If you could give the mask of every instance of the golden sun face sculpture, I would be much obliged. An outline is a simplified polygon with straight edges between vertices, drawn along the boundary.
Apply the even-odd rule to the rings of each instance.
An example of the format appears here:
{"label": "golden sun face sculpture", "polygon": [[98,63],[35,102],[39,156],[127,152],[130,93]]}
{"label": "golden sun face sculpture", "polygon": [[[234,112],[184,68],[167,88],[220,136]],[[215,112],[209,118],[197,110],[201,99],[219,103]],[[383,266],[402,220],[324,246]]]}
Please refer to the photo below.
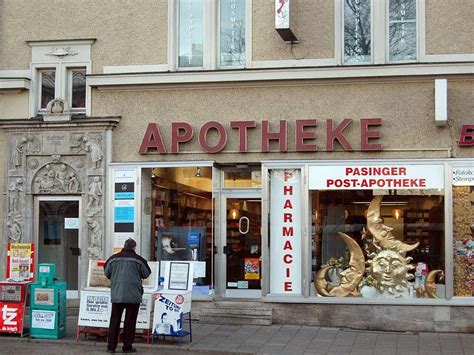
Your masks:
{"label": "golden sun face sculpture", "polygon": [[419,244],[419,242],[412,245],[407,244],[395,239],[395,236],[392,234],[393,228],[387,226],[383,224],[383,219],[381,218],[380,207],[383,196],[374,196],[369,205],[367,216],[367,227],[374,239],[373,241],[374,245],[381,247],[384,249],[393,250],[400,253],[405,253],[413,250],[417,248]]}
{"label": "golden sun face sculpture", "polygon": [[350,253],[349,267],[340,273],[341,279],[341,284],[331,288],[326,279],[326,274],[331,267],[327,266],[318,271],[315,277],[315,286],[318,293],[323,296],[332,297],[344,297],[350,295],[355,296],[359,295],[357,288],[364,275],[365,267],[365,260],[363,252],[357,243],[349,236],[343,233],[338,233],[344,241]]}
{"label": "golden sun face sculpture", "polygon": [[407,287],[407,281],[414,276],[408,273],[415,267],[409,264],[411,260],[411,257],[405,258],[404,255],[393,250],[380,250],[373,259],[368,261],[369,266],[368,270],[374,281],[374,285],[379,292],[383,293],[386,291],[393,295],[404,291]]}

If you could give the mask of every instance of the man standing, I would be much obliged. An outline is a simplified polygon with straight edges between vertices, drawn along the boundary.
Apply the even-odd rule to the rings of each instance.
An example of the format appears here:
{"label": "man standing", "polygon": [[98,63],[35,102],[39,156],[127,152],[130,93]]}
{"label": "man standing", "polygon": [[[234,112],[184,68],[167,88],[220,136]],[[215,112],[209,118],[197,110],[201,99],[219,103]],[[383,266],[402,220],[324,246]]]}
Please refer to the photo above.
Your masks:
{"label": "man standing", "polygon": [[106,277],[111,280],[111,294],[112,310],[108,335],[108,343],[107,352],[114,353],[118,342],[121,318],[124,309],[126,310],[123,335],[123,353],[132,353],[137,351],[132,346],[134,339],[137,317],[143,293],[142,280],[147,278],[151,274],[151,270],[145,259],[135,253],[136,242],[130,238],[125,241],[124,246],[120,253],[112,255],[106,262],[104,266],[104,272]]}

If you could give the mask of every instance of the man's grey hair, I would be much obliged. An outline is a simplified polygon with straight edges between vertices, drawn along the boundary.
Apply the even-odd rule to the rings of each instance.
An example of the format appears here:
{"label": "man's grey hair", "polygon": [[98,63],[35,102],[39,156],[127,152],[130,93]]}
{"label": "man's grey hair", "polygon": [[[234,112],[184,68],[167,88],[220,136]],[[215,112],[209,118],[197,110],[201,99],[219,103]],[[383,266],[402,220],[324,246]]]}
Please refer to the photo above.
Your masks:
{"label": "man's grey hair", "polygon": [[136,247],[136,243],[134,239],[130,238],[126,240],[124,244],[124,248],[129,249],[134,249]]}

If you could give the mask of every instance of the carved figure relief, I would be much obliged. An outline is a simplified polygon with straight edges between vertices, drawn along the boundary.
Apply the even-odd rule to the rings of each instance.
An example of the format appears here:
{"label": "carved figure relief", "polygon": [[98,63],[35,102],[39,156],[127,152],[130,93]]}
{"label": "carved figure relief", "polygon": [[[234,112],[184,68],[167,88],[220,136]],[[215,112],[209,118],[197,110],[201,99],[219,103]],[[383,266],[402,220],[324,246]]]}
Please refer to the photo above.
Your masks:
{"label": "carved figure relief", "polygon": [[64,112],[69,110],[69,109],[65,100],[60,98],[56,98],[47,103],[46,111],[49,113],[56,114],[60,114]]}
{"label": "carved figure relief", "polygon": [[11,181],[9,185],[8,190],[9,196],[8,194],[9,206],[8,211],[14,214],[18,213],[21,209],[20,208],[20,194],[24,191],[22,185],[23,187],[23,180],[20,178]]}
{"label": "carved figure relief", "polygon": [[89,231],[89,243],[88,250],[90,258],[100,258],[102,251],[102,239],[103,233],[101,225],[98,221],[90,217],[86,220]]}
{"label": "carved figure relief", "polygon": [[8,220],[7,223],[8,235],[8,239],[13,242],[19,242],[21,238],[22,234],[22,231],[20,225],[17,221],[13,220]]}
{"label": "carved figure relief", "polygon": [[27,146],[27,139],[26,137],[22,137],[19,141],[15,140],[13,142],[13,149],[11,155],[11,162],[13,166],[13,168],[17,169],[21,167],[22,166],[23,156],[25,153]]}
{"label": "carved figure relief", "polygon": [[103,153],[101,148],[99,144],[90,139],[86,138],[88,137],[83,137],[82,140],[82,144],[83,150],[90,153],[90,157],[94,168],[98,170],[101,166],[101,164],[103,157]]}
{"label": "carved figure relief", "polygon": [[46,194],[51,193],[76,193],[80,191],[80,185],[75,172],[69,165],[63,163],[61,164],[48,164],[43,168],[38,171],[33,181],[32,189],[33,193],[42,193]]}
{"label": "carved figure relief", "polygon": [[93,177],[92,181],[89,185],[88,196],[87,208],[89,209],[96,208],[100,208],[101,204],[102,194],[103,196],[102,184],[101,180],[99,176],[94,176],[96,177]]}

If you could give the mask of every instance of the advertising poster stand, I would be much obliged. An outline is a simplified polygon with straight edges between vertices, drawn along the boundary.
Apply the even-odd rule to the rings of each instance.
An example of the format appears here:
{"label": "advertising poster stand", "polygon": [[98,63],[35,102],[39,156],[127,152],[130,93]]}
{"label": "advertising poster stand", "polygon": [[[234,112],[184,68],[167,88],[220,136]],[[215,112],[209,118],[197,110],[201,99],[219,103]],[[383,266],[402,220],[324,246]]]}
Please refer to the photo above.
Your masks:
{"label": "advertising poster stand", "polygon": [[[91,260],[89,264],[87,287],[81,290],[80,297],[80,304],[76,336],[76,340],[79,340],[81,333],[86,335],[106,336],[108,330],[112,306],[110,288],[110,281],[104,276],[103,267],[106,261]],[[136,335],[144,335],[149,344],[152,332],[151,321],[150,322],[155,293],[158,286],[158,262],[148,262],[152,272],[149,278],[143,281],[144,292],[137,319],[136,330],[144,332]],[[122,323],[125,316],[125,312],[122,317]]]}
{"label": "advertising poster stand", "polygon": [[[192,327],[191,300],[194,270],[193,269],[194,265],[192,262],[178,261],[173,261],[169,262],[161,262],[165,270],[163,288],[157,295],[154,306],[153,321],[153,341],[161,336],[165,339],[169,336],[172,337],[178,337],[180,346],[183,337],[189,336],[192,343]],[[189,323],[189,330],[184,330],[185,318],[186,316]]]}
{"label": "advertising poster stand", "polygon": [[25,330],[25,323],[24,318],[27,305],[29,301],[30,285],[33,279],[34,261],[34,244],[30,243],[9,243],[7,253],[7,281],[0,281],[0,309],[2,309],[0,320],[0,333],[18,334],[22,337],[29,335]]}

